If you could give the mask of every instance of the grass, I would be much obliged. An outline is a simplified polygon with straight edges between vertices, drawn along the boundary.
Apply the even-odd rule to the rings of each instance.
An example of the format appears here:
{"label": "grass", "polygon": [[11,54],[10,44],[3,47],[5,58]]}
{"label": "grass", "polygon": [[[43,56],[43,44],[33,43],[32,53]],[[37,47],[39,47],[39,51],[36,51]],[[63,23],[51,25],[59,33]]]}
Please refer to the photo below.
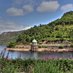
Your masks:
{"label": "grass", "polygon": [[31,59],[27,60],[20,60],[22,59],[12,60],[0,59],[0,73],[73,73],[73,60],[65,59],[58,60],[60,59],[54,60],[55,59],[51,60],[29,60]]}

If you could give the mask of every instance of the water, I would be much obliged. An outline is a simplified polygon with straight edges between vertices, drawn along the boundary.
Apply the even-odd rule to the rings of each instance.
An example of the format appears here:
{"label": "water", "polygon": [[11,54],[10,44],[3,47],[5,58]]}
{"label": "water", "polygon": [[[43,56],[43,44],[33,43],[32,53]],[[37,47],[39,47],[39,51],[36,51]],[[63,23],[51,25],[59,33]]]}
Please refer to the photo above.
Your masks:
{"label": "water", "polygon": [[59,58],[71,58],[72,60],[73,56],[73,52],[60,52],[62,53],[58,52],[49,52],[51,53],[47,52],[17,52],[11,51],[13,52],[9,51],[7,51],[3,49],[7,47],[5,46],[0,46],[0,56],[3,56],[4,58],[13,59],[19,58],[24,59],[30,59],[28,58],[35,59],[46,59]]}

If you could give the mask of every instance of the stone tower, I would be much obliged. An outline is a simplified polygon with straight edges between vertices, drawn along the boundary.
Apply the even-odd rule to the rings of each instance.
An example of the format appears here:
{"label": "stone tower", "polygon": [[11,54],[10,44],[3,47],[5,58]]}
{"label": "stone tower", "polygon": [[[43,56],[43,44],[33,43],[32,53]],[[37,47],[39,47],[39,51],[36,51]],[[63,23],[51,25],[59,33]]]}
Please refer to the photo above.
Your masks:
{"label": "stone tower", "polygon": [[32,51],[36,51],[38,47],[37,42],[34,38],[32,41],[31,49]]}

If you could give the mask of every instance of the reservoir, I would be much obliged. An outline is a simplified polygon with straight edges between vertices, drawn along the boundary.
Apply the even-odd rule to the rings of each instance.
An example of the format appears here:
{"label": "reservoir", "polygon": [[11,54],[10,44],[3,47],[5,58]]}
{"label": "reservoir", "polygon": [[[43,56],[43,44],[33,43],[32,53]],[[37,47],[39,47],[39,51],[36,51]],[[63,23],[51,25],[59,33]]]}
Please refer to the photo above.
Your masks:
{"label": "reservoir", "polygon": [[13,59],[21,58],[22,59],[56,59],[60,58],[69,59],[73,59],[73,52],[30,52],[32,51],[26,52],[19,52],[13,51],[9,51],[3,50],[7,47],[5,46],[0,46],[0,56],[2,57],[3,55],[4,58]]}

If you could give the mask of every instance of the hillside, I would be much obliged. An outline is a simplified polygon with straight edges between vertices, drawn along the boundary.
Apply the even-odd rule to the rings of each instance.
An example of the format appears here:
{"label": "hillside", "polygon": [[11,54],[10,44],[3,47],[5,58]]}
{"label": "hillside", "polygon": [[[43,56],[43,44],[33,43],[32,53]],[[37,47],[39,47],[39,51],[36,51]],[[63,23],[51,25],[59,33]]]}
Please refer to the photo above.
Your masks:
{"label": "hillside", "polygon": [[49,41],[54,40],[68,40],[72,41],[73,39],[73,11],[69,11],[71,12],[64,13],[64,14],[61,18],[54,21],[46,25],[42,25],[40,24],[39,26],[35,26],[32,28],[28,30],[24,31],[24,33],[19,36],[17,41],[24,41],[22,40],[30,42],[33,38],[35,38],[39,41],[46,39],[44,40],[51,40]]}
{"label": "hillside", "polygon": [[15,41],[18,35],[22,33],[22,31],[18,31],[20,32],[5,32],[1,34],[0,35],[0,44],[7,44],[11,41]]}
{"label": "hillside", "polygon": [[22,43],[32,42],[30,41],[34,38],[38,40],[38,42],[45,39],[46,40],[73,40],[73,11],[69,11],[71,12],[64,13],[64,14],[61,18],[54,21],[46,25],[41,25],[41,24],[38,26],[34,26],[34,27],[27,30],[22,31],[18,32],[14,32],[4,33],[0,35],[0,42],[1,44],[4,43],[2,44],[7,43],[13,41],[17,40],[15,41],[18,42],[24,42]]}

